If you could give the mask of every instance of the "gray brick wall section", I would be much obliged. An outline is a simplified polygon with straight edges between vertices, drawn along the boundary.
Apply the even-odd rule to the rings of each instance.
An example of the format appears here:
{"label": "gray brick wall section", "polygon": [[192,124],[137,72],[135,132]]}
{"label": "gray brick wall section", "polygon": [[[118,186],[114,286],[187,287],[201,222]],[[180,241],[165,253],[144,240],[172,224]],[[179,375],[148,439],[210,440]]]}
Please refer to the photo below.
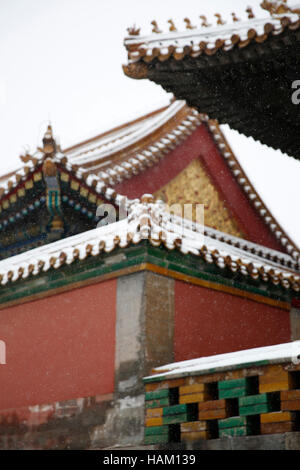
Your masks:
{"label": "gray brick wall section", "polygon": [[120,397],[130,394],[143,393],[142,377],[150,373],[153,367],[173,361],[174,301],[174,280],[149,272],[142,272],[118,278],[117,298],[116,343],[116,353],[115,366],[116,372],[115,381],[116,391]]}
{"label": "gray brick wall section", "polygon": [[115,395],[113,407],[107,414],[105,424],[94,429],[92,436],[92,446],[103,447],[109,443],[122,446],[129,445],[142,445],[144,437],[144,389],[142,378],[150,373],[153,367],[173,361],[174,301],[174,280],[146,271],[118,278],[117,290],[116,346],[115,365]]}
{"label": "gray brick wall section", "polygon": [[300,340],[300,308],[298,308],[292,307],[290,311],[290,318],[291,336],[291,341]]}

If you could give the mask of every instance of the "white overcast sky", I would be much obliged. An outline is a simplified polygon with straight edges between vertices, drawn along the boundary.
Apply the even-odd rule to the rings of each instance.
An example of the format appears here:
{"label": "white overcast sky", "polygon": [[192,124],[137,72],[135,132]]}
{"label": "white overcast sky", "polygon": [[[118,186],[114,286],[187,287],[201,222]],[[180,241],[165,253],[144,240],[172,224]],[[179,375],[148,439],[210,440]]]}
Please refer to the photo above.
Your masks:
{"label": "white overcast sky", "polygon": [[[260,0],[164,0],[0,0],[0,175],[19,166],[19,155],[26,149],[33,151],[39,145],[49,119],[61,144],[65,147],[143,114],[169,102],[169,95],[159,86],[147,80],[132,80],[124,75],[121,66],[127,59],[123,41],[128,26],[135,24],[141,27],[143,35],[151,32],[151,20],[156,19],[161,29],[168,31],[167,19],[172,18],[179,29],[184,29],[183,17],[189,17],[194,24],[200,25],[199,14],[206,14],[211,22],[215,22],[214,13],[221,13],[226,20],[231,21],[230,13],[234,11],[241,17],[246,18],[245,9],[250,3],[257,16],[268,16],[268,13],[259,8]],[[300,163],[254,142],[227,129],[226,133],[241,163],[262,195],[267,205],[293,238],[300,246],[300,225],[297,214],[299,195]]]}

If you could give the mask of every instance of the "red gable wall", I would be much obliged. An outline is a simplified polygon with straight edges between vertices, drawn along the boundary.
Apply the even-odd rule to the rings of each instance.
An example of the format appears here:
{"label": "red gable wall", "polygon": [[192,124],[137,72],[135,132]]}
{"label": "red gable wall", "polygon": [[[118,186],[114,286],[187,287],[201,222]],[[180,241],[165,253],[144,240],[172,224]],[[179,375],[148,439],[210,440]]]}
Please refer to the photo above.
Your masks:
{"label": "red gable wall", "polygon": [[281,245],[269,230],[262,219],[253,208],[244,192],[234,178],[224,159],[221,155],[206,125],[201,125],[181,144],[168,154],[159,162],[152,167],[132,178],[116,185],[114,187],[119,194],[124,194],[131,198],[139,197],[143,194],[148,193],[154,193],[165,185],[186,168],[189,163],[196,158],[200,158],[210,176],[213,183],[219,192],[226,206],[231,212],[238,222],[241,228],[248,236],[248,240],[280,251],[284,251]]}
{"label": "red gable wall", "polygon": [[174,343],[174,361],[180,361],[205,356],[230,352],[245,349],[265,346],[288,342],[291,340],[289,312],[285,310],[226,293],[190,284],[180,281],[175,281],[175,320]]}
{"label": "red gable wall", "polygon": [[113,392],[114,386],[115,338],[116,304],[116,279],[104,282],[9,308],[0,311],[0,337],[6,344],[6,365],[0,365],[0,409],[60,401],[76,397],[94,396]]}

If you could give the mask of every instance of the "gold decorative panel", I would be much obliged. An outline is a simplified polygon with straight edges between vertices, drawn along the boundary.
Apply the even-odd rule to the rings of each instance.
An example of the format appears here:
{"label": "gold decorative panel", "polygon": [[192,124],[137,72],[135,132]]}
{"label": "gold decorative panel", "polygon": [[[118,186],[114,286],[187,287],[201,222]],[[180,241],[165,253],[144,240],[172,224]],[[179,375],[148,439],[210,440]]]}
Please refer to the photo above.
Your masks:
{"label": "gold decorative panel", "polygon": [[203,166],[199,159],[195,159],[180,173],[172,180],[154,194],[155,197],[161,199],[169,205],[177,203],[181,205],[185,204],[200,203],[204,204],[204,224],[211,227],[234,236],[245,238],[245,236],[238,226],[238,225],[225,206],[217,190],[212,183]]}

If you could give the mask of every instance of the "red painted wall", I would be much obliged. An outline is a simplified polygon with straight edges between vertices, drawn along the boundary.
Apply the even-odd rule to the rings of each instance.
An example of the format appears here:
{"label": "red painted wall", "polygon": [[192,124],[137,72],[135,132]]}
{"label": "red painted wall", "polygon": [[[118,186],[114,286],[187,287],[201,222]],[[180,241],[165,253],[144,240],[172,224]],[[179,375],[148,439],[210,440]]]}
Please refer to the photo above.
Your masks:
{"label": "red painted wall", "polygon": [[147,193],[154,193],[174,178],[187,167],[189,163],[196,158],[200,158],[201,162],[205,165],[207,172],[225,204],[237,221],[249,240],[276,250],[283,251],[284,249],[267,227],[263,220],[256,212],[238,183],[237,183],[230,170],[220,153],[209,131],[205,125],[201,125],[181,144],[168,154],[159,162],[152,167],[137,175],[114,186],[115,190],[121,194],[127,195],[130,198],[135,198]]}
{"label": "red painted wall", "polygon": [[69,399],[113,392],[114,384],[115,336],[116,307],[116,279],[82,288],[9,308],[0,311],[0,338],[6,342],[6,365],[0,365],[0,409],[53,402]]}
{"label": "red painted wall", "polygon": [[205,356],[251,348],[272,345],[287,342],[291,340],[289,312],[284,310],[218,291],[185,283],[181,281],[175,281],[175,316],[174,349],[175,361],[185,360]]}

